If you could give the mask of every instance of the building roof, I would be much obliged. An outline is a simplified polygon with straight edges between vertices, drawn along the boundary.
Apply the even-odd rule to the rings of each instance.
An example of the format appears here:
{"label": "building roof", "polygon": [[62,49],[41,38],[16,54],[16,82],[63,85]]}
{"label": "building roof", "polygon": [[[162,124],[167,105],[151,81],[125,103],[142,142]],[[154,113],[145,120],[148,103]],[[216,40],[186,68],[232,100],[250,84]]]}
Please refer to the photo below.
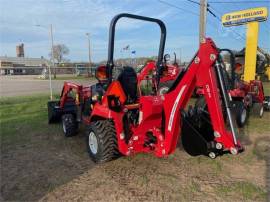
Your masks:
{"label": "building roof", "polygon": [[0,62],[6,62],[16,64],[23,64],[25,66],[41,66],[45,65],[47,66],[50,62],[49,60],[42,58],[34,58],[18,57],[14,57],[0,56]]}

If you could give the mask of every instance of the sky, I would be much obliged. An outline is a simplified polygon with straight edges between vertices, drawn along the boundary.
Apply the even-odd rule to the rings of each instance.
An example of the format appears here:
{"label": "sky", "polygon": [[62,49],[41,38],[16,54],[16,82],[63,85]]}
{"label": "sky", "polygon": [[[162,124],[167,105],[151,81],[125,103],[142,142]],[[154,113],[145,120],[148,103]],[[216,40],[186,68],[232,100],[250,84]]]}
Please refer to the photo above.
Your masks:
{"label": "sky", "polygon": [[[91,45],[91,58],[93,62],[98,62],[107,58],[108,37],[109,25],[112,18],[116,15],[123,12],[157,18],[162,20],[166,24],[167,30],[167,36],[165,53],[173,54],[175,52],[178,58],[181,57],[182,61],[189,61],[193,56],[198,48],[199,20],[199,6],[187,0],[72,0],[0,0],[0,56],[16,56],[16,51],[15,47],[20,43],[25,43],[25,57],[39,57],[43,56],[47,59],[50,49],[49,27],[51,23],[53,27],[53,32],[54,44],[65,44],[71,52],[65,57],[75,62],[88,61],[88,45],[86,33],[90,33]],[[121,19],[116,27],[115,58],[124,57],[129,57],[152,56],[157,55],[158,51],[160,32],[158,26],[154,24],[138,21]],[[245,45],[245,38],[246,26],[240,26],[228,28],[223,27],[219,19],[223,14],[234,11],[246,9],[254,7],[267,7],[270,12],[270,0],[265,0],[261,2],[258,0],[251,0],[246,3],[216,3],[227,1],[225,0],[209,0],[210,8],[216,15],[216,18],[208,13],[207,18],[207,22],[206,35],[214,40],[219,48],[227,48],[237,50],[241,50]],[[270,20],[260,23],[259,40],[259,46],[270,52]],[[127,51],[121,50],[129,44],[131,50]],[[244,1],[242,0],[229,0],[235,2]],[[134,50],[136,51],[136,55],[130,53]]]}

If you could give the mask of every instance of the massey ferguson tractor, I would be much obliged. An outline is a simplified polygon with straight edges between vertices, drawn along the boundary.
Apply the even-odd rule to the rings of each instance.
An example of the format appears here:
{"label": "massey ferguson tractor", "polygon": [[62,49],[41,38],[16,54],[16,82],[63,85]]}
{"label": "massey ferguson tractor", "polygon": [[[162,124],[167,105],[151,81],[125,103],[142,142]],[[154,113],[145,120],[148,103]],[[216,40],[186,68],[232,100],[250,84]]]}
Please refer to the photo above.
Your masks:
{"label": "massey ferguson tractor", "polygon": [[[166,27],[161,20],[147,17],[123,13],[114,17],[111,22],[109,34],[108,60],[106,65],[97,67],[96,76],[98,81],[95,85],[83,87],[77,84],[66,82],[63,88],[60,100],[48,103],[48,113],[49,123],[61,120],[65,137],[74,136],[78,131],[78,124],[86,124],[86,142],[89,155],[96,163],[109,161],[121,155],[129,156],[142,152],[151,153],[158,157],[165,157],[174,152],[180,136],[182,144],[187,153],[193,156],[200,155],[206,155],[212,158],[225,153],[238,154],[243,148],[237,138],[237,132],[231,112],[231,107],[222,71],[223,65],[219,50],[210,38],[206,38],[201,44],[198,51],[193,58],[188,66],[180,72],[166,94],[160,95],[157,90],[165,66],[163,58],[166,36]],[[161,35],[158,56],[152,76],[145,78],[151,81],[152,93],[142,95],[135,70],[131,67],[125,66],[119,75],[114,74],[114,41],[116,24],[120,18],[130,18],[155,23],[160,27]],[[208,110],[208,114],[202,113],[195,107],[186,113],[185,108],[194,90],[199,87],[204,90],[204,96]],[[229,121],[226,127],[224,113]],[[224,106],[225,114],[222,107]]]}
{"label": "massey ferguson tractor", "polygon": [[[227,57],[223,57],[230,61],[227,61],[227,65],[224,64],[223,67],[224,82],[229,94],[233,111],[238,127],[243,127],[246,123],[248,119],[250,111],[254,115],[255,115],[261,118],[264,114],[264,110],[270,110],[270,101],[269,96],[265,96],[263,87],[263,83],[259,80],[253,80],[249,82],[246,82],[241,79],[241,75],[237,74],[242,65],[234,60],[239,58],[239,55],[240,54],[234,54],[231,50],[227,49],[222,49],[219,53],[226,53]],[[207,107],[203,95],[197,100],[196,104],[205,110]],[[199,95],[205,94],[202,88],[198,88],[195,92]]]}
{"label": "massey ferguson tractor", "polygon": [[[158,91],[158,93],[161,95],[167,92],[168,90],[172,85],[174,81],[177,77],[180,72],[183,68],[178,66],[178,65],[175,58],[175,62],[172,64],[168,64],[168,54],[164,56],[164,62],[163,64],[164,68],[162,72],[162,75],[160,75],[160,81],[158,87],[157,85]],[[137,72],[137,82],[139,86],[148,79],[146,79],[146,78],[157,72],[156,69],[156,61],[149,61],[146,65],[141,68],[140,71]]]}

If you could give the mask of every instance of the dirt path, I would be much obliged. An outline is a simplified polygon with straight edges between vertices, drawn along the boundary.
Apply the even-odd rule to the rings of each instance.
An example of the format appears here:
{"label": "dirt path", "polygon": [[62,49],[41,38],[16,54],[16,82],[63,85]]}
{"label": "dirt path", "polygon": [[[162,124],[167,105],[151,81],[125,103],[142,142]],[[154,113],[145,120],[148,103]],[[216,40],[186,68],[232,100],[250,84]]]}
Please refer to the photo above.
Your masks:
{"label": "dirt path", "polygon": [[[265,162],[261,161],[257,161],[247,167],[245,164],[239,164],[237,159],[232,160],[231,165],[228,166],[226,162],[220,158],[214,161],[207,159],[203,157],[191,158],[181,151],[177,151],[173,156],[166,159],[157,159],[148,155],[142,155],[131,158],[122,158],[104,165],[100,165],[91,170],[86,172],[70,182],[58,188],[40,200],[43,201],[69,200],[94,201],[202,201],[238,201],[244,200],[251,201],[264,201],[260,194],[263,192],[259,187],[265,187],[265,176],[266,172],[265,167]],[[237,175],[235,172],[238,168],[241,168]],[[246,187],[243,193],[237,193],[243,191],[242,187]],[[248,170],[253,172],[247,174]]]}
{"label": "dirt path", "polygon": [[[255,156],[251,156],[251,153],[254,148],[255,144],[251,144],[246,147],[246,152],[236,157],[228,156],[223,156],[213,160],[206,157],[191,157],[179,148],[175,154],[164,159],[158,159],[151,155],[146,155],[142,154],[134,157],[123,157],[117,160],[103,165],[99,165],[90,170],[86,171],[69,182],[57,188],[40,200],[43,201],[69,200],[96,201],[194,201],[201,201],[203,197],[205,201],[239,201],[243,200],[250,201],[264,201],[263,196],[266,185],[266,161]],[[265,139],[266,135],[263,135],[264,139],[270,143],[269,139]]]}
{"label": "dirt path", "polygon": [[94,167],[94,163],[88,160],[88,156],[80,148],[85,148],[84,139],[81,135],[73,138],[74,139],[67,139],[63,138],[62,133],[49,133],[45,134],[42,132],[40,133],[31,134],[31,140],[27,143],[23,143],[23,140],[18,140],[17,145],[2,145],[1,150],[2,177],[1,192],[6,200],[17,201],[30,201],[37,200],[57,187],[68,182]]}
{"label": "dirt path", "polygon": [[255,144],[249,145],[245,153],[233,157],[228,155],[212,160],[206,157],[191,157],[179,149],[173,155],[161,160],[151,155],[142,154],[132,157],[122,157],[114,161],[100,165],[95,165],[89,158],[85,152],[85,146],[83,134],[67,139],[62,136],[59,126],[55,125],[51,130],[58,132],[48,133],[32,134],[31,142],[15,146],[3,146],[2,151],[2,175],[3,185],[1,189],[4,199],[11,200],[31,201],[35,200],[48,201],[200,201],[204,198],[204,201],[264,201],[266,193],[266,161],[251,154]]}

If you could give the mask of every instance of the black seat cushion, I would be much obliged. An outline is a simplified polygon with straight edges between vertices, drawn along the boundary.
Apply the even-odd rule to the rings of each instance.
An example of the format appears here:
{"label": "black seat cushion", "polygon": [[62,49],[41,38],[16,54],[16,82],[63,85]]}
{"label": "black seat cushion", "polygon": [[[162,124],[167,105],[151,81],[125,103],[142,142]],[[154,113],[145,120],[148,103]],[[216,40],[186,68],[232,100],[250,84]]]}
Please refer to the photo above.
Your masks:
{"label": "black seat cushion", "polygon": [[126,66],[124,66],[122,71],[118,77],[118,81],[120,82],[123,89],[127,97],[127,103],[134,103],[137,99],[137,75],[135,71],[132,67]]}

